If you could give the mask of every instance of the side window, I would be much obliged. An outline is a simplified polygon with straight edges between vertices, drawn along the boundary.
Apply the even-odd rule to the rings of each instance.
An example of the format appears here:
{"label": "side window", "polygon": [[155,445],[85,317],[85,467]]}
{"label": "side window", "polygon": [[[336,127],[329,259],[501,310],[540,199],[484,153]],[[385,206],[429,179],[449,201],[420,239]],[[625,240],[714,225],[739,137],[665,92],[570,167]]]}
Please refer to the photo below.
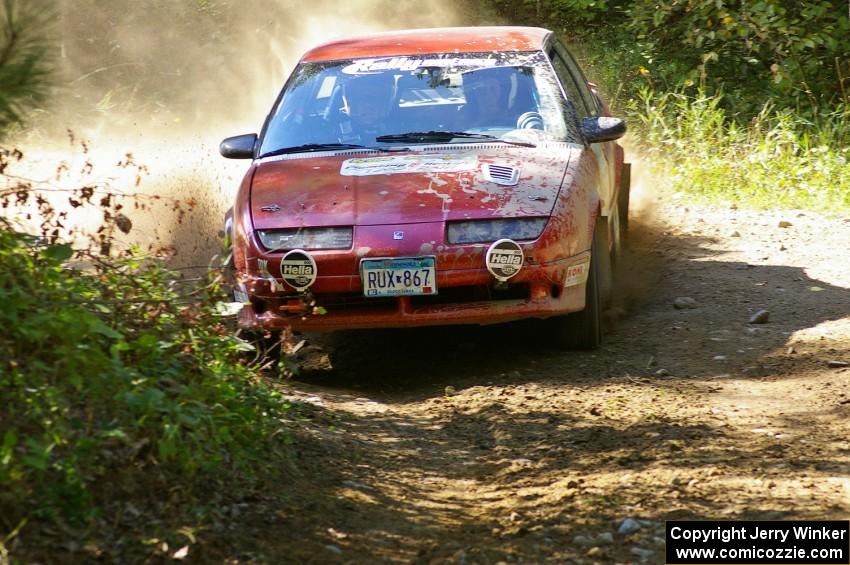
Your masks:
{"label": "side window", "polygon": [[567,49],[559,41],[555,45],[555,52],[559,55],[571,76],[572,76],[577,86],[579,93],[584,101],[585,105],[593,115],[599,115],[596,98],[591,91],[586,78]]}
{"label": "side window", "polygon": [[604,107],[601,99],[598,94],[594,91],[592,91],[593,98],[595,103],[595,115],[602,115]]}
{"label": "side window", "polygon": [[550,56],[554,70],[560,82],[569,101],[573,106],[579,119],[589,116],[591,114],[571,73],[565,62],[557,52],[553,52]]}

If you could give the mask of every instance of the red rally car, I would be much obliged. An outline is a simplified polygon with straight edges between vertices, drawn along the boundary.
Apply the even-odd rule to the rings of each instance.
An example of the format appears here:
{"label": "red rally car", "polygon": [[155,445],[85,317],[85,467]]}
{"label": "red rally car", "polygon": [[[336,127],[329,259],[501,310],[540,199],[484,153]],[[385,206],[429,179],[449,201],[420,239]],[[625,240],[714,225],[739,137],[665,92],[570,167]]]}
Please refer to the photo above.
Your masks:
{"label": "red rally car", "polygon": [[616,140],[626,132],[623,120],[612,118],[564,45],[549,30],[523,27],[485,27],[399,31],[336,41],[317,46],[302,56],[259,133],[226,138],[219,147],[224,157],[253,159],[225,221],[236,277],[236,300],[245,303],[238,318],[242,327],[265,330],[328,330],[458,324],[488,324],[528,318],[548,319],[546,333],[561,347],[594,348],[601,340],[600,309],[611,293],[611,260],[618,250],[628,208],[628,169]]}

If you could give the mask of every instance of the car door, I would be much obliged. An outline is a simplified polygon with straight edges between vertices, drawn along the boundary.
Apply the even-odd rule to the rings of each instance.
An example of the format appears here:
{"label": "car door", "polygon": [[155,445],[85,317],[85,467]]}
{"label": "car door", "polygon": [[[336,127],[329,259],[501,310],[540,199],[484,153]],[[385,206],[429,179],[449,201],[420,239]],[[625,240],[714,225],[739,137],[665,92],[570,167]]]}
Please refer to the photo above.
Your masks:
{"label": "car door", "polygon": [[[597,97],[591,92],[588,82],[567,49],[559,42],[555,42],[548,53],[550,60],[568,99],[573,103],[579,120],[585,117],[598,116],[602,111]],[[608,216],[615,214],[616,206],[616,176],[614,170],[615,161],[614,142],[592,143],[589,147],[595,157],[599,171],[599,195],[602,202],[602,216]]]}

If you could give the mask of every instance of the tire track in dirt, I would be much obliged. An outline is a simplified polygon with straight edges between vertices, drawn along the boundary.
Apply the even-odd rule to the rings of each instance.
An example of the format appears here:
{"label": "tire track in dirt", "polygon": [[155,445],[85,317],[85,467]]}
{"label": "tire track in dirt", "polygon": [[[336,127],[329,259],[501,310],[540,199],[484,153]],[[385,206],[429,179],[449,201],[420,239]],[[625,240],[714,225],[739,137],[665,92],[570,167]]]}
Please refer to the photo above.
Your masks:
{"label": "tire track in dirt", "polygon": [[[305,349],[307,372],[281,388],[302,406],[303,419],[296,423],[295,470],[286,472],[284,494],[256,504],[249,511],[263,526],[238,528],[238,537],[223,536],[210,555],[233,557],[233,547],[243,547],[252,561],[275,561],[282,555],[308,562],[536,563],[661,562],[664,520],[679,518],[842,518],[850,509],[850,443],[847,439],[850,408],[850,369],[828,367],[830,360],[850,360],[850,277],[846,257],[835,259],[850,239],[850,223],[806,213],[760,213],[672,205],[657,208],[656,219],[634,230],[631,259],[624,264],[630,283],[611,315],[613,326],[602,348],[594,352],[559,353],[541,347],[537,325],[366,332],[321,337]],[[769,324],[746,324],[752,313],[764,308],[771,310]],[[623,518],[634,518],[641,528],[625,536],[616,533]],[[676,297],[694,298],[697,308],[679,310],[672,306]],[[779,228],[778,220],[789,218],[791,227]]]}

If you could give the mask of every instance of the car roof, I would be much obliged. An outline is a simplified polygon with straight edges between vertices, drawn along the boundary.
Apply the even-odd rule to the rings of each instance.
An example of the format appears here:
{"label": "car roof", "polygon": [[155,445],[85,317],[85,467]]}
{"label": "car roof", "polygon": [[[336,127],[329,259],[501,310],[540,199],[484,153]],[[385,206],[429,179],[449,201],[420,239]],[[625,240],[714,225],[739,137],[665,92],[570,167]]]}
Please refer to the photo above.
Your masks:
{"label": "car roof", "polygon": [[318,45],[303,55],[302,62],[313,62],[366,57],[381,57],[438,53],[461,53],[495,51],[530,51],[543,49],[545,40],[552,32],[543,28],[512,26],[493,26],[489,27],[461,27],[407,30],[379,33],[337,40]]}

